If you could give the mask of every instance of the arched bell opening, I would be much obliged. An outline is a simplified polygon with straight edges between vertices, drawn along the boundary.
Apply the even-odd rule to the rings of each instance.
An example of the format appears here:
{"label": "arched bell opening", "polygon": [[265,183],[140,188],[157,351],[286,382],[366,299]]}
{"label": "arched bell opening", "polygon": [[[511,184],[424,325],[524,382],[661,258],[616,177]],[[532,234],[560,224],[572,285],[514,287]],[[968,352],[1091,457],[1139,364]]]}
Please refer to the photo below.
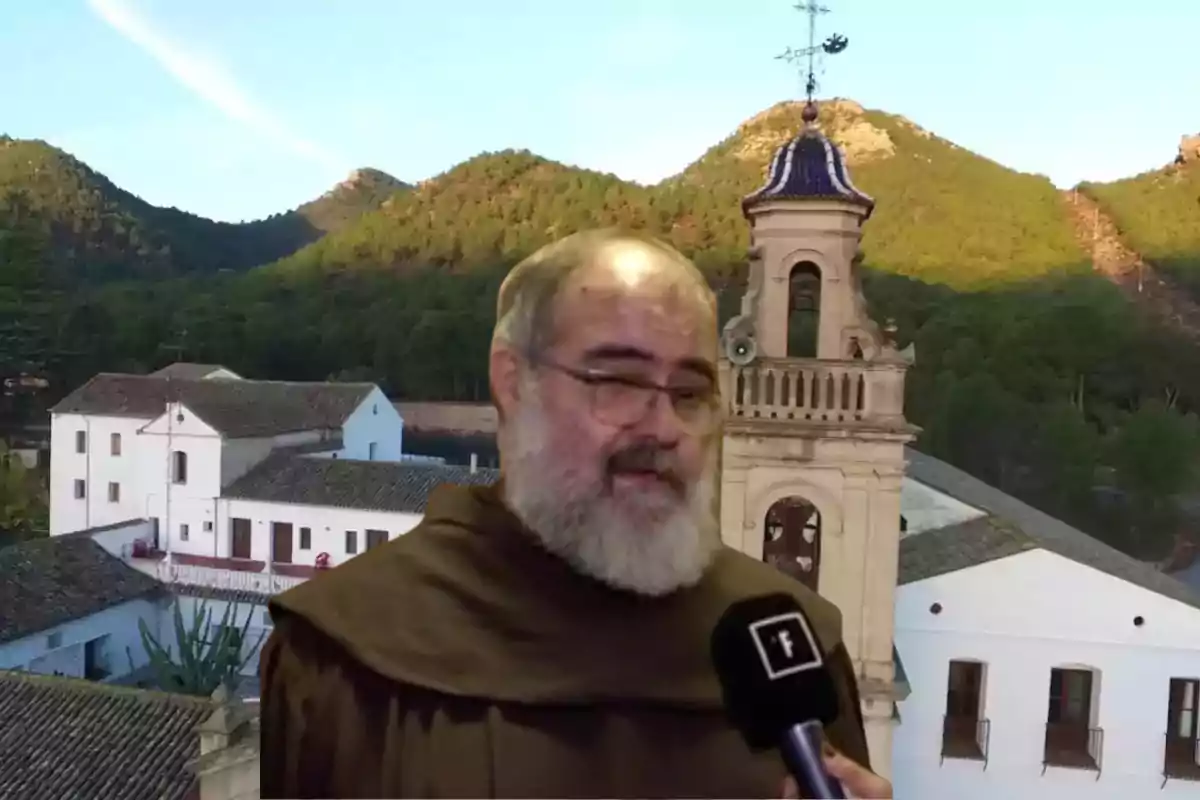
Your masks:
{"label": "arched bell opening", "polygon": [[815,358],[817,354],[817,346],[820,318],[822,281],[820,268],[813,262],[804,261],[795,265],[789,275],[788,357],[797,358]]}
{"label": "arched bell opening", "polygon": [[765,522],[763,560],[807,586],[814,591],[818,590],[821,549],[821,516],[814,504],[799,496],[791,496],[776,501],[767,511]]}

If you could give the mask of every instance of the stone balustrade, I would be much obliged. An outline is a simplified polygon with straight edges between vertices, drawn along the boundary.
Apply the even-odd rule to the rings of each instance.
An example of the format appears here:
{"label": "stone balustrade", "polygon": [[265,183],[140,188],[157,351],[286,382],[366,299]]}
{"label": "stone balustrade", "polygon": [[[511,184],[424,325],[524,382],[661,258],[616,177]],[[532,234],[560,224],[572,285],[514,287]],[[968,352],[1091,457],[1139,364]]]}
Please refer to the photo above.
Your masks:
{"label": "stone balustrade", "polygon": [[725,360],[721,365],[722,395],[725,399],[727,419],[731,422],[760,420],[765,421],[829,423],[875,425],[890,427],[904,424],[903,407],[906,364],[890,361],[843,361],[790,359],[761,359],[747,366],[736,366]]}
{"label": "stone balustrade", "polygon": [[278,594],[304,582],[307,578],[276,574],[232,570],[159,561],[148,566],[154,577],[166,584],[178,583],[270,595]]}

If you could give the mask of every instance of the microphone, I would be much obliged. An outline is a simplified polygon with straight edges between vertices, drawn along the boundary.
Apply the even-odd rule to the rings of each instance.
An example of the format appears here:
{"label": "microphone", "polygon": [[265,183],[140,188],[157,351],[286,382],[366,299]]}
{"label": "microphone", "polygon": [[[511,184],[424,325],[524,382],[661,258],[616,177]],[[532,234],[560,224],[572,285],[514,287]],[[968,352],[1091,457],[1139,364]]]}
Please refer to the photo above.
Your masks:
{"label": "microphone", "polygon": [[721,686],[728,717],[753,752],[777,747],[803,796],[815,800],[844,800],[846,796],[840,784],[826,772],[821,756],[824,726],[834,723],[839,713],[836,689],[811,626],[798,602],[788,594],[777,593],[755,597],[732,604],[718,621],[711,638],[711,657]]}

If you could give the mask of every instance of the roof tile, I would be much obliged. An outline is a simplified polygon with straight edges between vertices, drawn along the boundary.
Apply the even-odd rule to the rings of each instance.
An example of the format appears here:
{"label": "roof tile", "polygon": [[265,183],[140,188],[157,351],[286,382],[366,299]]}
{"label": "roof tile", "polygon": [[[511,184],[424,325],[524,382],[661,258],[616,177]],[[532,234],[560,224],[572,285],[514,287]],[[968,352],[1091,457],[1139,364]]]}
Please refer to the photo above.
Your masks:
{"label": "roof tile", "polygon": [[224,490],[223,497],[280,503],[412,513],[423,513],[430,492],[441,484],[484,485],[494,483],[499,477],[499,470],[483,468],[472,473],[469,467],[425,463],[360,461],[300,456],[284,453],[270,456]]}
{"label": "roof tile", "polygon": [[239,380],[180,380],[152,376],[100,373],[67,396],[51,410],[55,413],[65,413],[110,416],[126,416],[149,420],[163,414],[168,401],[179,401],[223,435],[233,438],[276,435],[289,432],[338,429],[376,387],[368,383],[309,383]]}
{"label": "roof tile", "polygon": [[12,641],[138,598],[152,596],[163,591],[162,584],[111,555],[90,538],[70,536],[33,540],[0,548],[0,643]]}
{"label": "roof tile", "polygon": [[1196,608],[1200,608],[1200,595],[1182,582],[1149,564],[1142,562],[942,461],[910,448],[907,452],[908,477],[988,513],[989,517],[909,535],[902,539],[900,551],[901,584],[970,567],[1030,549],[1040,548],[1158,594]]}
{"label": "roof tile", "polygon": [[80,680],[0,671],[0,772],[0,800],[60,800],[64,798],[120,798],[124,800],[182,800],[194,796],[197,781],[189,763],[199,755],[199,737],[194,728],[215,710],[212,700],[108,685]]}

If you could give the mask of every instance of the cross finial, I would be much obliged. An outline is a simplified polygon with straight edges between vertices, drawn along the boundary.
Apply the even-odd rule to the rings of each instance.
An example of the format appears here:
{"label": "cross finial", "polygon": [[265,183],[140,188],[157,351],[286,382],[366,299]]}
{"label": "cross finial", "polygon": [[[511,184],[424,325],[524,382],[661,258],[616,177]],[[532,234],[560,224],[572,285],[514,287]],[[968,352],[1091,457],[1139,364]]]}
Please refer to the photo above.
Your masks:
{"label": "cross finial", "polygon": [[818,44],[816,32],[816,20],[818,16],[829,13],[831,9],[820,5],[814,0],[801,0],[793,7],[808,16],[808,45],[803,48],[789,48],[776,58],[804,68],[806,105],[804,112],[804,121],[810,124],[815,123],[817,117],[814,96],[818,87],[816,76],[818,64],[818,56],[835,55],[845,50],[848,44],[848,38],[840,34],[833,34]]}

